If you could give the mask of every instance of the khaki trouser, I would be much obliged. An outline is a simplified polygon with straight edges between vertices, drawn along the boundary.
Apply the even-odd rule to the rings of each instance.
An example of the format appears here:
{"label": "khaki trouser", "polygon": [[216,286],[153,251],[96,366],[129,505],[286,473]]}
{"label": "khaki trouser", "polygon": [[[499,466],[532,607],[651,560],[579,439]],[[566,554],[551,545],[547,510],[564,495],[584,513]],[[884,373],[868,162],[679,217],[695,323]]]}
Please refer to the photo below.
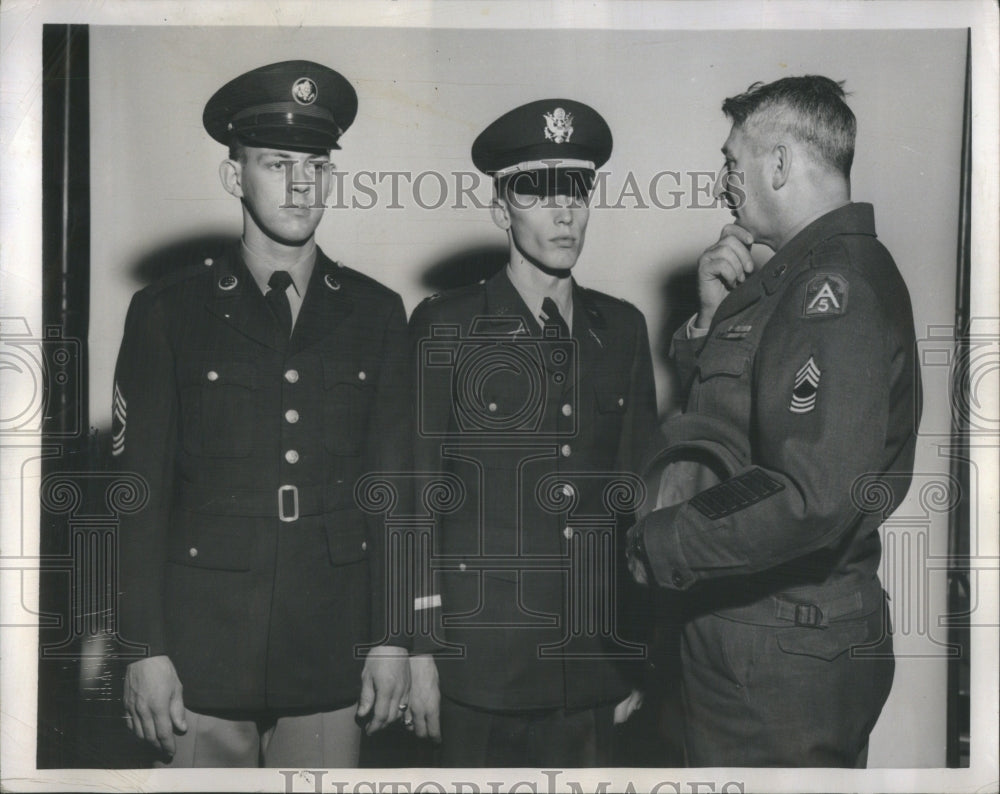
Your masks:
{"label": "khaki trouser", "polygon": [[188,732],[175,735],[176,751],[172,761],[156,765],[167,768],[210,767],[267,768],[353,768],[357,766],[360,749],[361,728],[355,721],[356,705],[334,711],[304,715],[269,717],[265,716],[257,719],[231,719],[184,710]]}

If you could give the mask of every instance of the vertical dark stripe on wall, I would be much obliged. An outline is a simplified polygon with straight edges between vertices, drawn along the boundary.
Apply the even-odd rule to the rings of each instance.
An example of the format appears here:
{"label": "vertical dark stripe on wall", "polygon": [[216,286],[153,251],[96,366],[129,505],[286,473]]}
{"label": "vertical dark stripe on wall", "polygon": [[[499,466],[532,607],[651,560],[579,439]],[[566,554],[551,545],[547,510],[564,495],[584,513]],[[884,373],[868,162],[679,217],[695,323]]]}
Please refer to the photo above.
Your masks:
{"label": "vertical dark stripe on wall", "polygon": [[951,474],[960,489],[957,506],[949,515],[949,563],[948,584],[949,646],[959,652],[949,659],[947,678],[947,735],[946,762],[949,767],[967,767],[969,763],[970,739],[971,668],[970,611],[974,602],[969,569],[970,541],[970,488],[969,443],[972,427],[970,411],[974,410],[973,382],[974,332],[970,310],[971,254],[971,176],[972,172],[971,97],[971,30],[967,38],[967,48],[961,157],[956,292],[955,335],[955,364],[952,371],[952,421]]}
{"label": "vertical dark stripe on wall", "polygon": [[[43,146],[42,170],[43,184],[43,322],[46,328],[58,327],[65,338],[80,340],[80,374],[85,377],[87,370],[85,364],[89,306],[90,257],[89,75],[88,27],[84,25],[45,25],[43,29]],[[51,426],[50,433],[63,437],[74,436],[72,423],[87,416],[87,390],[80,382],[80,388],[58,391],[46,414]]]}
{"label": "vertical dark stripe on wall", "polygon": [[[42,459],[43,493],[46,483],[59,479],[85,484],[88,464],[87,349],[90,267],[89,110],[89,63],[88,28],[84,25],[44,25],[42,32],[42,268],[43,282],[42,329],[31,329],[44,339],[42,444],[46,451]],[[46,658],[45,648],[62,644],[72,621],[74,594],[84,584],[67,570],[66,562],[72,560],[71,513],[46,510],[43,496],[39,549],[43,562],[39,578],[41,614],[46,616],[39,630],[38,728],[37,763],[39,768],[83,766],[78,745],[81,708],[80,689],[81,658],[76,646],[55,658]]]}

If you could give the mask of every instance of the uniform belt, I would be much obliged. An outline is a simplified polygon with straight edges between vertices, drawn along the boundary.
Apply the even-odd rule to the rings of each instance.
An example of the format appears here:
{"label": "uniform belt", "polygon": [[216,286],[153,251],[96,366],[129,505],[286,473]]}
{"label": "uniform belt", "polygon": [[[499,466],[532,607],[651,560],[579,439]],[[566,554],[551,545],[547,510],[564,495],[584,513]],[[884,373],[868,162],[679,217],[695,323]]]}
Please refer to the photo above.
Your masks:
{"label": "uniform belt", "polygon": [[800,599],[786,594],[777,594],[766,597],[752,604],[719,610],[715,614],[732,620],[764,626],[785,627],[792,625],[819,628],[826,628],[832,622],[851,615],[862,616],[870,613],[880,606],[883,592],[880,583],[876,580],[870,584],[856,585],[848,592],[839,595],[818,593],[813,596],[803,595]]}
{"label": "uniform belt", "polygon": [[[334,503],[332,489],[325,485],[300,486],[284,485],[274,489],[245,490],[212,488],[182,481],[178,485],[175,504],[182,509],[203,514],[248,517],[276,517],[286,522],[293,521],[302,516],[319,515],[329,511]],[[341,493],[339,501],[344,501]],[[350,507],[349,503],[341,507]]]}

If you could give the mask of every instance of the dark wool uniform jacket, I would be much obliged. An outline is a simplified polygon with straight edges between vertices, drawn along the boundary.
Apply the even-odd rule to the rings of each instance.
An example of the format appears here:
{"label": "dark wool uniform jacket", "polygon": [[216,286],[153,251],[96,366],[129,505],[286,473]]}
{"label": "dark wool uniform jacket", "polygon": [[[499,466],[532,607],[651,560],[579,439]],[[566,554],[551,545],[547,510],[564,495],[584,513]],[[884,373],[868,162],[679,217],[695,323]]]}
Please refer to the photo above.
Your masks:
{"label": "dark wool uniform jacket", "polygon": [[412,397],[405,378],[405,312],[398,296],[371,279],[333,262],[320,251],[290,340],[284,338],[256,283],[234,249],[220,259],[188,268],[134,295],[116,368],[114,452],[119,469],[138,473],[148,483],[148,501],[140,511],[122,518],[120,532],[121,633],[127,639],[148,645],[150,655],[167,654],[177,668],[187,706],[196,709],[323,709],[352,702],[358,695],[364,643],[403,640],[384,635],[383,522],[359,510],[353,492],[360,475],[374,470],[406,468],[405,418]]}
{"label": "dark wool uniform jacket", "polygon": [[[872,206],[850,203],[817,219],[778,251],[767,264],[728,295],[717,310],[707,336],[688,340],[682,328],[672,343],[681,378],[688,390],[686,416],[697,415],[724,428],[737,462],[730,478],[686,501],[653,512],[641,522],[646,552],[657,583],[664,588],[687,591],[702,611],[714,610],[730,618],[763,625],[800,625],[824,627],[840,619],[869,613],[883,604],[877,573],[881,551],[878,527],[902,501],[911,482],[920,393],[913,320],[908,291],[890,254],[876,239]],[[867,638],[820,631],[803,633],[804,652],[830,656]],[[670,422],[663,429],[670,442]]]}
{"label": "dark wool uniform jacket", "polygon": [[645,618],[629,601],[630,580],[623,565],[624,530],[630,525],[642,485],[635,473],[657,418],[647,327],[641,312],[623,301],[574,285],[572,339],[546,337],[503,270],[486,282],[427,299],[414,312],[410,325],[412,355],[418,366],[416,469],[443,477],[454,499],[422,501],[432,517],[432,580],[424,595],[441,597],[434,628],[442,693],[465,704],[499,710],[592,707],[624,698],[645,652],[632,629]]}

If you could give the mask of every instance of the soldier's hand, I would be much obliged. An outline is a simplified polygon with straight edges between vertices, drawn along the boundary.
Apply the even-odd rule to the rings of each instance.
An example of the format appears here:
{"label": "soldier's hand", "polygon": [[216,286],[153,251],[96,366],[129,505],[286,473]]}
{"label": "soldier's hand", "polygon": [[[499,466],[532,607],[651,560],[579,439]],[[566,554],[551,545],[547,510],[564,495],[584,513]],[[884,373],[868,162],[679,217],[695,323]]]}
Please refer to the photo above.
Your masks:
{"label": "soldier's hand", "polygon": [[438,681],[438,672],[433,657],[429,655],[417,655],[410,658],[411,681],[410,708],[412,719],[412,727],[418,737],[440,741],[441,737],[439,717],[440,711],[440,695]]}
{"label": "soldier's hand", "polygon": [[628,530],[626,542],[626,555],[629,571],[635,581],[641,585],[647,585],[651,578],[647,570],[645,555],[642,542],[643,536],[643,527],[641,521]]}
{"label": "soldier's hand", "polygon": [[629,696],[615,707],[613,721],[614,724],[620,724],[626,722],[634,712],[642,707],[644,696],[643,692],[637,689],[633,689]]}
{"label": "soldier's hand", "polygon": [[754,263],[750,253],[750,247],[753,242],[753,235],[745,229],[735,224],[728,224],[723,228],[718,241],[703,252],[698,261],[698,276],[700,309],[696,323],[697,328],[708,328],[718,306],[730,291],[744,280],[754,269]]}
{"label": "soldier's hand", "polygon": [[385,645],[373,648],[369,651],[362,674],[362,686],[357,713],[358,719],[363,720],[370,714],[365,730],[369,735],[402,717],[407,710],[407,700],[410,688],[410,673],[407,649],[396,646]]}
{"label": "soldier's hand", "polygon": [[165,754],[172,757],[175,751],[174,732],[184,734],[187,730],[182,693],[182,686],[171,660],[163,654],[131,663],[126,670],[123,700],[126,712],[126,724],[135,736],[148,742]]}

